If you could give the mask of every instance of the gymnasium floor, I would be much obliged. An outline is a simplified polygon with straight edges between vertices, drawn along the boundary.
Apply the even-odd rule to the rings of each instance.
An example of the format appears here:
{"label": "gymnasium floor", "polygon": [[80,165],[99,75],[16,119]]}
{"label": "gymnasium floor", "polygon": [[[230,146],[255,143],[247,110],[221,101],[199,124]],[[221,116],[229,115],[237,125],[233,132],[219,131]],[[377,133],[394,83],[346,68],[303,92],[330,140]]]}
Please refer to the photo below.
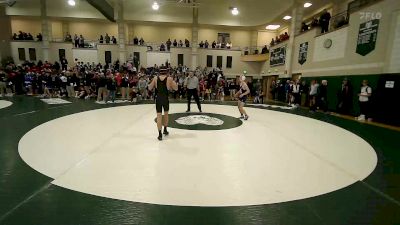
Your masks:
{"label": "gymnasium floor", "polygon": [[48,225],[79,224],[264,224],[300,225],[317,224],[364,224],[391,225],[400,223],[400,132],[388,129],[320,113],[311,114],[304,110],[278,106],[248,106],[249,121],[238,120],[237,108],[230,103],[203,105],[203,114],[197,113],[196,105],[192,105],[192,113],[184,113],[186,106],[179,103],[171,104],[170,135],[161,142],[156,140],[155,117],[155,106],[151,104],[97,104],[91,101],[76,100],[44,102],[36,97],[13,97],[0,100],[1,133],[0,138],[0,224]]}

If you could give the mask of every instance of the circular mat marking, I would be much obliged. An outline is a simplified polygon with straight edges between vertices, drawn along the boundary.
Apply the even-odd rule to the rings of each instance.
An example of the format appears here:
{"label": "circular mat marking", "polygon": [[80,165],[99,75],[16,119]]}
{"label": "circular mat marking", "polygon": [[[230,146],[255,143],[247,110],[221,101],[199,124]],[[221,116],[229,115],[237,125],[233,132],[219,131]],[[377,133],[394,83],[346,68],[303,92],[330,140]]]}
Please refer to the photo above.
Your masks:
{"label": "circular mat marking", "polygon": [[[19,153],[23,160],[34,169],[54,179],[53,184],[76,191],[109,198],[138,202],[169,205],[198,206],[237,206],[267,204],[303,199],[328,193],[348,186],[367,177],[374,169],[377,163],[376,153],[368,143],[353,133],[333,125],[316,120],[291,114],[254,108],[246,108],[251,118],[238,127],[226,130],[207,130],[200,132],[196,130],[170,129],[170,135],[161,142],[157,140],[157,130],[154,122],[155,110],[154,105],[139,105],[103,109],[84,112],[63,117],[45,123],[29,131],[19,142]],[[204,105],[204,111],[214,114],[221,114],[233,117],[238,116],[237,107],[217,105]],[[186,104],[172,104],[170,113],[177,113],[185,111]]]}
{"label": "circular mat marking", "polygon": [[4,100],[0,100],[0,109],[8,107],[12,105],[12,102]]}
{"label": "circular mat marking", "polygon": [[212,113],[174,113],[169,115],[169,122],[168,126],[172,128],[191,130],[218,130],[231,129],[240,126],[243,122],[238,118],[230,116]]}

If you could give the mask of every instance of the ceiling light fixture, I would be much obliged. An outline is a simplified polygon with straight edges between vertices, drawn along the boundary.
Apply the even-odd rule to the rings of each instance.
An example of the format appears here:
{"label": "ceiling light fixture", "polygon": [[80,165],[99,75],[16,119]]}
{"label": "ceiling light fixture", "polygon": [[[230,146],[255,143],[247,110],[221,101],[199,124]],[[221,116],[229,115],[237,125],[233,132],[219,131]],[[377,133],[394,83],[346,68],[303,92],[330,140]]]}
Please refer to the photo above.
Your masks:
{"label": "ceiling light fixture", "polygon": [[234,15],[238,15],[239,13],[238,9],[235,7],[233,9],[232,7],[231,13]]}
{"label": "ceiling light fixture", "polygon": [[157,2],[154,2],[152,6],[153,11],[154,10],[158,10],[159,8],[159,6]]}
{"label": "ceiling light fixture", "polygon": [[270,25],[266,26],[266,29],[271,30],[275,30],[279,28],[281,26],[279,25]]}
{"label": "ceiling light fixture", "polygon": [[284,16],[283,18],[284,20],[288,20],[292,18],[293,17],[286,15],[288,16]]}
{"label": "ceiling light fixture", "polygon": [[76,4],[75,0],[68,0],[68,4],[71,6],[75,6]]}
{"label": "ceiling light fixture", "polygon": [[304,2],[304,7],[307,8],[313,5],[311,4],[313,3],[306,2],[305,4]]}

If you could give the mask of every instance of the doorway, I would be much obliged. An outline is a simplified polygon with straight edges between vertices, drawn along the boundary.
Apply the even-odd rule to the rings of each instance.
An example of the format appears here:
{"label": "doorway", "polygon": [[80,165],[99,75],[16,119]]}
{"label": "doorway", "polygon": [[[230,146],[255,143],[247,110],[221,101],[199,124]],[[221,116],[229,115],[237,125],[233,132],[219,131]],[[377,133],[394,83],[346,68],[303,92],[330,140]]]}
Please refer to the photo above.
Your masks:
{"label": "doorway", "polygon": [[271,89],[272,82],[277,80],[279,76],[277,75],[273,75],[275,76],[264,76],[263,79],[263,83],[262,81],[263,87],[263,91],[265,98],[265,100],[274,100],[274,97],[272,91],[272,87]]}

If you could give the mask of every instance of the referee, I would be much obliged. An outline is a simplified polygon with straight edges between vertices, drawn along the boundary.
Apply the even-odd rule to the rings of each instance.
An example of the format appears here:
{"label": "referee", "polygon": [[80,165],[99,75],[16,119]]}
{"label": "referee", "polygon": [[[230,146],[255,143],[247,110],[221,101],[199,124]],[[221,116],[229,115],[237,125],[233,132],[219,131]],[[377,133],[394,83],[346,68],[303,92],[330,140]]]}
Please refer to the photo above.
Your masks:
{"label": "referee", "polygon": [[190,112],[191,99],[192,97],[193,96],[197,104],[199,111],[202,112],[198,94],[199,88],[199,81],[197,77],[195,76],[193,71],[191,71],[185,81],[185,85],[187,89],[187,97],[188,103],[187,111],[185,112]]}

